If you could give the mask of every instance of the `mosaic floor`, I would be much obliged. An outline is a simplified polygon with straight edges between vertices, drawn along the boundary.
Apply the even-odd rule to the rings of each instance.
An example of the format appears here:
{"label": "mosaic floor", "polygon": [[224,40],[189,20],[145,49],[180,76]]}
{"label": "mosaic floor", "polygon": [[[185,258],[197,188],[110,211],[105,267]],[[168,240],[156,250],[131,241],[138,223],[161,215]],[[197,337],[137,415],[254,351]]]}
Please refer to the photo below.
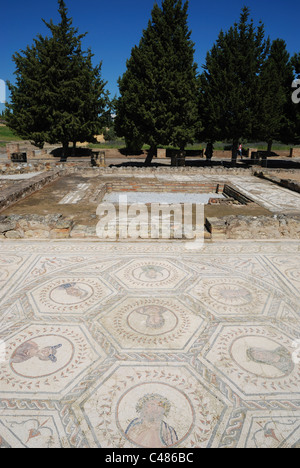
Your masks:
{"label": "mosaic floor", "polygon": [[221,447],[236,448],[300,448],[300,308],[300,244],[291,242],[277,243],[221,243],[207,244],[198,252],[186,250],[181,243],[134,244],[0,242],[0,448],[78,448],[91,447],[114,448],[164,447],[195,448]]}

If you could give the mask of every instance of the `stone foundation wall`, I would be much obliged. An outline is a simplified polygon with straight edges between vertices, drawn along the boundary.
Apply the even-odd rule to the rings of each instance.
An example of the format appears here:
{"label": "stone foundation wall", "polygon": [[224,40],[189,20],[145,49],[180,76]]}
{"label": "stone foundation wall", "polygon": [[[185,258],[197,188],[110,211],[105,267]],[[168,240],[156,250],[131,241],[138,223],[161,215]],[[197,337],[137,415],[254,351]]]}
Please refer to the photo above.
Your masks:
{"label": "stone foundation wall", "polygon": [[259,169],[255,167],[248,168],[215,166],[199,167],[172,167],[168,166],[160,167],[134,167],[130,166],[126,167],[117,167],[113,166],[106,168],[87,168],[85,173],[90,174],[109,175],[122,177],[122,174],[131,174],[137,178],[140,174],[144,176],[148,175],[151,176],[158,174],[159,175],[170,175],[170,176],[182,174],[187,175],[214,175],[218,176],[225,175],[253,175]]}
{"label": "stone foundation wall", "polygon": [[74,225],[72,218],[63,217],[60,213],[56,215],[39,216],[37,215],[22,215],[0,216],[0,239],[64,239],[69,238],[72,229]]}
{"label": "stone foundation wall", "polygon": [[62,171],[58,169],[54,170],[51,170],[35,176],[29,179],[25,180],[19,180],[17,184],[13,187],[5,188],[1,190],[0,199],[0,212],[6,209],[17,202],[26,197],[30,195],[56,179],[61,175],[62,175]]}
{"label": "stone foundation wall", "polygon": [[[283,215],[273,217],[260,216],[256,217],[246,216],[229,216],[221,218],[206,218],[206,228],[213,241],[230,239],[237,240],[261,240],[300,239],[300,218],[290,217]],[[72,217],[64,217],[60,214],[42,216],[34,215],[22,215],[0,216],[0,240],[8,239],[12,240],[17,239],[91,239],[99,240],[96,235],[96,226],[91,226],[75,225]]]}
{"label": "stone foundation wall", "polygon": [[244,205],[246,205],[250,203],[254,203],[253,200],[252,200],[244,195],[233,187],[231,185],[225,184],[224,189],[224,194],[231,198],[235,199],[236,200],[240,203]]}
{"label": "stone foundation wall", "polygon": [[87,164],[77,163],[79,162],[73,163],[65,163],[63,164],[59,162],[51,162],[47,161],[43,162],[37,161],[39,162],[25,163],[27,164],[17,163],[0,163],[0,175],[10,175],[23,174],[37,172],[41,172],[50,171],[56,169],[64,170],[68,170],[71,172],[82,170],[83,168],[87,168]]}
{"label": "stone foundation wall", "polygon": [[300,182],[290,179],[282,179],[273,174],[268,173],[258,172],[256,175],[259,177],[269,181],[277,184],[292,191],[300,193]]}
{"label": "stone foundation wall", "polygon": [[213,240],[226,239],[252,240],[275,239],[300,239],[300,218],[283,215],[279,215],[271,217],[261,216],[256,217],[248,216],[230,216],[219,218],[206,218],[206,228],[211,235]]}
{"label": "stone foundation wall", "polygon": [[134,191],[139,192],[168,192],[191,193],[222,193],[224,189],[224,183],[216,184],[218,183],[203,183],[187,182],[185,183],[164,181],[160,182],[148,180],[147,183],[129,182],[126,181],[109,183],[107,185],[107,192],[130,192]]}

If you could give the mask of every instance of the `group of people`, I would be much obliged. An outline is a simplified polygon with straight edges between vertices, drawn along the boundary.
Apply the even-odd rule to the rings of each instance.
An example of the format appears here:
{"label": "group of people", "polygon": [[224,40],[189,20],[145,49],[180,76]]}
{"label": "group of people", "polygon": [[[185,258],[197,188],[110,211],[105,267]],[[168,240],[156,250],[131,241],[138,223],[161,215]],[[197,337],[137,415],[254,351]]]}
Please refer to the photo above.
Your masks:
{"label": "group of people", "polygon": [[[214,148],[213,143],[211,142],[209,142],[206,147],[205,154],[206,158],[208,163],[210,163],[213,156]],[[242,144],[239,144],[238,149],[238,154],[242,159],[243,153],[243,148]]]}

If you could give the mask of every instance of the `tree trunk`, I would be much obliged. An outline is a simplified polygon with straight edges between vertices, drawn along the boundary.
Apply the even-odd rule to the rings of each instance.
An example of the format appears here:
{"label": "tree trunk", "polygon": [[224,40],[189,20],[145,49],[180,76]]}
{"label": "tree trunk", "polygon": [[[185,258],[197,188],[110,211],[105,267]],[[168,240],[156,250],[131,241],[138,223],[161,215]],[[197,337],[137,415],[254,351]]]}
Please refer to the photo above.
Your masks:
{"label": "tree trunk", "polygon": [[235,165],[236,165],[237,161],[238,149],[238,140],[233,140],[232,153],[232,164]]}
{"label": "tree trunk", "polygon": [[63,142],[63,149],[61,158],[61,162],[65,162],[67,160],[68,154],[69,142]]}
{"label": "tree trunk", "polygon": [[180,167],[185,167],[186,164],[185,159],[186,154],[184,150],[184,148],[180,148],[180,150],[178,154],[177,155],[178,164],[176,164]]}
{"label": "tree trunk", "polygon": [[271,156],[273,141],[274,140],[270,140],[268,141],[267,156]]}
{"label": "tree trunk", "polygon": [[72,152],[72,156],[75,157],[76,155],[76,143],[78,142],[74,141],[73,143]]}
{"label": "tree trunk", "polygon": [[151,146],[149,150],[145,161],[145,165],[147,166],[151,166],[152,161],[155,154],[157,150],[157,147],[155,146]]}

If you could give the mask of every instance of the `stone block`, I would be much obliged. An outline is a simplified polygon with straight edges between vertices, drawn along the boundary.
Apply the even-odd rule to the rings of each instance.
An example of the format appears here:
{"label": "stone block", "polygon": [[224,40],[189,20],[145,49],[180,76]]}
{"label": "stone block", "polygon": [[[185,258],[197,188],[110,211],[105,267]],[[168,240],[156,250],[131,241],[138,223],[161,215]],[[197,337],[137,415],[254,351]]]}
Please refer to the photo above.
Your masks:
{"label": "stone block", "polygon": [[227,221],[222,218],[218,218],[212,217],[211,218],[207,218],[206,221],[205,225],[208,231],[212,236],[213,239],[225,239],[226,237],[226,231],[227,225],[226,227],[226,222]]}
{"label": "stone block", "polygon": [[158,148],[157,151],[157,158],[160,159],[164,159],[168,156],[167,155],[166,149]]}
{"label": "stone block", "polygon": [[50,237],[53,239],[66,239],[70,237],[70,229],[52,229],[50,232]]}
{"label": "stone block", "polygon": [[62,218],[57,221],[55,225],[56,227],[56,229],[62,229],[60,230],[68,229],[68,230],[72,228],[74,223],[73,219],[68,217],[69,218]]}
{"label": "stone block", "polygon": [[6,232],[5,237],[5,238],[10,239],[20,239],[24,238],[24,231],[20,230],[14,230]]}
{"label": "stone block", "polygon": [[295,158],[300,158],[300,148],[291,148],[290,153],[290,157]]}
{"label": "stone block", "polygon": [[17,224],[16,221],[12,220],[8,218],[2,218],[0,221],[0,233],[2,234],[8,231],[11,231],[15,229]]}
{"label": "stone block", "polygon": [[36,158],[36,154],[34,150],[29,150],[31,151],[27,151],[27,158],[28,160]]}
{"label": "stone block", "polygon": [[86,237],[97,237],[96,228],[96,226],[91,226],[93,227],[87,227],[86,232]]}
{"label": "stone block", "polygon": [[49,230],[37,229],[35,230],[29,230],[24,233],[24,237],[28,239],[48,239],[50,236],[50,232]]}
{"label": "stone block", "polygon": [[73,238],[85,238],[86,234],[86,229],[88,228],[84,225],[75,225],[71,232],[70,233],[70,237]]}
{"label": "stone block", "polygon": [[10,159],[12,153],[19,153],[20,151],[20,147],[18,143],[10,143],[6,145],[6,150],[8,159]]}

